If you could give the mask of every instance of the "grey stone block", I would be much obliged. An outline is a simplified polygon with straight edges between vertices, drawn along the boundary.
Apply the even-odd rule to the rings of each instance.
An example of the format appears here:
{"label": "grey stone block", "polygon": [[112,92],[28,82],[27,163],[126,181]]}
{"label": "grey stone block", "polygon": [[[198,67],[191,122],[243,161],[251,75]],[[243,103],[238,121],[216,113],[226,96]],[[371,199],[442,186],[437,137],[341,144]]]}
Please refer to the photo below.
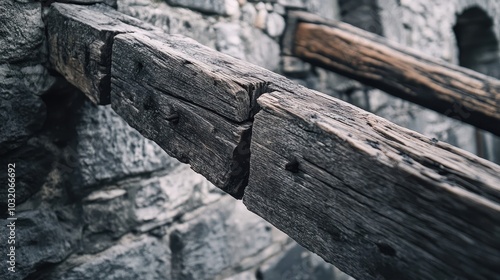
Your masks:
{"label": "grey stone block", "polygon": [[277,13],[272,12],[268,15],[266,23],[266,30],[268,34],[272,37],[276,37],[280,36],[283,32],[285,28],[285,21],[283,17]]}
{"label": "grey stone block", "polygon": [[257,11],[254,4],[247,3],[241,7],[241,11],[240,20],[249,24],[252,25],[254,24],[257,16]]}
{"label": "grey stone block", "polygon": [[[7,182],[8,176],[7,169],[8,164],[15,164],[15,190],[16,188],[15,197],[17,206],[28,199],[39,190],[49,179],[50,173],[53,167],[52,166],[56,159],[54,152],[38,139],[31,139],[19,148],[6,154],[0,155],[0,163],[5,171],[0,173],[0,181]],[[5,187],[0,189],[0,205],[2,209],[6,209],[8,192],[7,185],[5,182]]]}
{"label": "grey stone block", "polygon": [[[0,279],[22,279],[27,276],[38,268],[50,264],[57,263],[65,259],[75,248],[78,229],[75,227],[69,227],[61,223],[55,213],[47,209],[43,210],[38,210],[22,212],[15,216],[19,219],[15,221],[16,229],[16,242],[15,246],[16,262],[16,273],[10,273],[6,268],[6,264],[5,260],[1,262]],[[8,236],[7,220],[2,219],[0,223],[2,236]]]}
{"label": "grey stone block", "polygon": [[257,273],[259,279],[263,280],[284,279],[317,280],[324,280],[328,279],[337,280],[354,280],[354,279],[336,269],[318,256],[312,253],[295,243],[292,243],[279,255],[265,262],[259,269]]}
{"label": "grey stone block", "polygon": [[167,0],[167,3],[172,4],[170,5],[180,6],[199,11],[207,13],[212,13],[224,15],[236,15],[239,11],[239,4],[237,0],[209,0],[205,1],[193,0]]}
{"label": "grey stone block", "polygon": [[280,57],[280,49],[278,44],[260,30],[247,25],[239,25],[235,23],[219,23],[214,26],[216,31],[217,37],[216,45],[217,50],[237,58],[244,60],[271,70],[277,70],[278,68]]}
{"label": "grey stone block", "polygon": [[131,209],[133,213],[134,222],[137,226],[136,230],[142,232],[146,232],[161,226],[172,223],[184,215],[198,208],[218,200],[224,194],[209,182],[202,176],[191,170],[188,165],[181,164],[175,169],[160,177],[156,177],[138,182],[131,181],[122,185],[122,188],[127,189],[132,205]]}
{"label": "grey stone block", "polygon": [[115,240],[129,232],[134,226],[133,220],[131,216],[131,204],[128,198],[128,194],[125,190],[117,189],[112,190],[100,190],[93,193],[83,200],[82,211],[82,219],[85,226],[82,233],[82,240],[83,252],[88,253],[97,253],[111,246]]}
{"label": "grey stone block", "polygon": [[305,74],[311,70],[311,65],[308,63],[296,57],[290,56],[284,56],[282,57],[283,65],[283,71],[285,74],[296,75]]}
{"label": "grey stone block", "polygon": [[75,160],[78,167],[74,171],[72,191],[77,194],[89,193],[92,188],[105,183],[136,175],[145,174],[170,168],[179,163],[167,155],[161,148],[151,141],[146,139],[126,123],[108,106],[96,106],[87,101],[82,108],[80,118],[76,126]]}
{"label": "grey stone block", "polygon": [[253,214],[247,211],[241,202],[226,197],[219,202],[200,210],[200,215],[176,227],[170,236],[170,241],[172,253],[172,279],[213,279],[225,270],[238,265],[247,257],[254,255],[272,244],[272,238],[269,224]]}
{"label": "grey stone block", "polygon": [[39,61],[41,53],[44,36],[44,26],[42,20],[42,8],[40,3],[36,2],[26,2],[22,3],[11,0],[5,0],[0,3],[0,12],[1,16],[0,25],[0,64],[6,63]]}
{"label": "grey stone block", "polygon": [[277,0],[276,2],[281,5],[282,5],[286,7],[301,8],[305,8],[306,6],[306,0]]}
{"label": "grey stone block", "polygon": [[155,2],[148,0],[120,0],[118,7],[119,11],[150,23],[162,29],[166,32],[172,34],[180,34],[192,38],[205,45],[210,47],[215,48],[215,32],[212,26],[217,21],[212,17],[208,17],[197,12],[180,7],[172,7],[162,2]]}
{"label": "grey stone block", "polygon": [[0,93],[0,120],[2,124],[2,128],[0,131],[0,154],[4,154],[10,150],[12,150],[22,145],[34,134],[41,129],[44,123],[46,115],[46,107],[40,97],[29,93],[19,92],[15,94],[10,94]]}
{"label": "grey stone block", "polygon": [[62,266],[63,270],[57,270],[44,279],[74,280],[93,280],[97,279],[118,280],[129,280],[146,279],[157,280],[170,279],[170,252],[168,246],[168,241],[145,235],[138,236],[140,237],[128,236],[121,239],[118,244],[96,255],[87,255],[77,256],[69,260]]}

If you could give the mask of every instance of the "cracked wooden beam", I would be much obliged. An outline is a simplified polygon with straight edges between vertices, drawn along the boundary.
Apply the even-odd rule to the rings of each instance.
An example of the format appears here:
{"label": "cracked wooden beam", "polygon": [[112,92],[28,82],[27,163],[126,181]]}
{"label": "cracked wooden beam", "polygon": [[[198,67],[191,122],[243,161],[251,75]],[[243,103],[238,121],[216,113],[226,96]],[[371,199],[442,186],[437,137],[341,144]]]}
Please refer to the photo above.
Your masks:
{"label": "cracked wooden beam", "polygon": [[204,46],[191,39],[181,36],[140,32],[116,35],[113,44],[111,98],[112,108],[133,127],[146,137],[153,140],[172,156],[191,165],[192,169],[203,175],[218,187],[237,198],[241,198],[248,181],[249,169],[251,132],[253,116],[258,109],[256,98],[271,88],[270,81],[288,81],[274,73],[231,57]]}
{"label": "cracked wooden beam", "polygon": [[[155,142],[172,156],[185,163],[189,163],[193,170],[203,175],[218,187],[237,198],[241,198],[248,181],[249,160],[250,156],[249,149],[252,124],[248,116],[251,110],[249,94],[241,85],[246,83],[250,88],[251,82],[234,83],[231,76],[225,77],[205,63],[178,51],[183,48],[201,48],[210,53],[214,59],[225,59],[215,51],[204,47],[192,40],[182,37],[158,37],[135,33],[116,36],[113,48],[112,79],[112,93],[111,97],[112,107],[127,123],[138,130],[141,134]],[[168,44],[173,41],[183,46],[174,47]]]}
{"label": "cracked wooden beam", "polygon": [[308,249],[316,253],[357,279],[493,279],[500,274],[500,166],[452,146],[413,132],[337,99],[306,89],[292,92],[275,92],[262,95],[257,101],[263,109],[255,116],[251,148],[250,179],[243,200],[247,208],[268,220]]}
{"label": "cracked wooden beam", "polygon": [[[265,76],[270,74],[254,66],[245,67],[244,63],[183,37],[167,35],[157,28],[122,14],[104,5],[92,5],[86,6],[56,3],[51,5],[45,21],[47,25],[50,60],[52,67],[83,92],[96,104],[112,104],[113,109],[132,126],[157,143],[169,154],[190,165],[192,169],[203,175],[218,187],[237,198],[241,198],[248,180],[251,121],[255,108],[255,100],[266,87]],[[265,74],[261,77],[243,76],[252,71]]]}
{"label": "cracked wooden beam", "polygon": [[384,38],[342,22],[324,19],[315,15],[304,12],[290,12],[289,17],[289,22],[284,38],[283,50],[285,54],[295,56],[311,63],[331,70],[337,73],[385,91],[393,95],[491,132],[500,136],[500,80],[440,60],[425,56],[408,48],[403,47]]}

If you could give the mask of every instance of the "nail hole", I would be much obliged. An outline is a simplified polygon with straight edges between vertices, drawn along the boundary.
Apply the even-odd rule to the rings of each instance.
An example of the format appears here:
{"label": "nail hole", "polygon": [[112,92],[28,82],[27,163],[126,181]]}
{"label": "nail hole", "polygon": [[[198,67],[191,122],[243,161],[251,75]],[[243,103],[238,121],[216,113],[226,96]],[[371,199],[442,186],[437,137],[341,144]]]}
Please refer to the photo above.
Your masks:
{"label": "nail hole", "polygon": [[175,111],[172,112],[168,115],[165,117],[165,121],[166,120],[171,123],[173,124],[177,124],[179,121],[179,114]]}
{"label": "nail hole", "polygon": [[189,158],[186,156],[182,154],[177,158],[179,162],[186,164],[189,164]]}
{"label": "nail hole", "polygon": [[136,65],[136,74],[137,74],[141,73],[144,67],[144,66],[141,62],[137,62]]}
{"label": "nail hole", "polygon": [[299,171],[299,163],[296,158],[294,158],[287,163],[286,162],[285,169],[293,173],[298,173]]}
{"label": "nail hole", "polygon": [[377,246],[379,251],[383,254],[391,257],[396,255],[396,251],[390,245],[383,243],[376,243]]}
{"label": "nail hole", "polygon": [[144,101],[143,106],[144,110],[148,110],[147,111],[154,109],[154,101],[151,95],[149,95],[149,97],[148,95]]}
{"label": "nail hole", "polygon": [[380,145],[378,141],[373,141],[368,139],[366,140],[367,144],[368,144],[373,148],[378,150],[382,150],[380,148]]}

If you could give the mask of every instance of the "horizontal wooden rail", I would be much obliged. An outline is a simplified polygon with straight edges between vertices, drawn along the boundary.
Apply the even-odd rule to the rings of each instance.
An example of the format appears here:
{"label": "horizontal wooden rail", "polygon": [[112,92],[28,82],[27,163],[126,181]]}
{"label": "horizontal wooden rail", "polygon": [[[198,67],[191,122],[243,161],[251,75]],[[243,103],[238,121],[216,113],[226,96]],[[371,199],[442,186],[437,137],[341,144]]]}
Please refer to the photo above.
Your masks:
{"label": "horizontal wooden rail", "polygon": [[459,149],[400,127],[339,100],[307,90],[296,92],[274,92],[258,98],[263,110],[256,115],[253,127],[250,180],[243,199],[247,208],[265,218],[311,250],[358,279],[436,279],[493,279],[500,274],[500,203],[500,167]]}
{"label": "horizontal wooden rail", "polygon": [[345,23],[332,20],[328,20],[306,12],[291,12],[289,16],[289,22],[284,40],[284,54],[295,56],[343,75],[383,90],[388,93],[460,120],[500,136],[500,80],[481,74],[465,68],[424,56],[416,52],[398,45],[380,36],[365,31]]}
{"label": "horizontal wooden rail", "polygon": [[96,104],[112,104],[113,109],[146,137],[155,141],[171,155],[186,163],[225,191],[237,198],[241,198],[248,180],[251,125],[257,96],[266,89],[266,75],[279,76],[274,73],[221,54],[190,39],[164,35],[159,29],[122,14],[104,5],[81,6],[66,4],[53,4],[45,20],[47,24],[50,59],[52,66],[70,82],[81,90]]}
{"label": "horizontal wooden rail", "polygon": [[494,279],[500,272],[500,167],[464,151],[400,127],[354,106],[298,85],[275,73],[217,52],[184,37],[167,35],[103,6],[78,6],[53,3],[46,19],[52,66],[95,101],[106,100],[95,96],[109,96],[112,108],[132,126],[157,143],[171,155],[187,163],[222,189],[243,200],[247,208],[268,220],[304,246],[358,279]]}

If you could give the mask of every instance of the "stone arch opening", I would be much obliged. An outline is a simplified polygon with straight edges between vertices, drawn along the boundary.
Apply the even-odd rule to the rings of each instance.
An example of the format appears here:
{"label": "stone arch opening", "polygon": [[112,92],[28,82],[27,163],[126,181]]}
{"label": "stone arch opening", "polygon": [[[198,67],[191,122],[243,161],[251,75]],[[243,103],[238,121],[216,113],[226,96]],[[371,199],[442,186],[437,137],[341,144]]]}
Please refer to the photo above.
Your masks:
{"label": "stone arch opening", "polygon": [[[499,42],[494,30],[494,24],[493,20],[488,13],[479,7],[471,7],[458,14],[455,26],[453,28],[456,37],[458,52],[458,61],[459,65],[496,78],[500,78],[500,51]],[[487,135],[482,131],[476,128],[476,150],[478,155],[493,161],[499,162],[500,158],[500,148],[498,147],[500,141],[492,135]]]}
{"label": "stone arch opening", "polygon": [[381,23],[380,12],[380,8],[377,1],[369,0],[338,0],[339,10],[340,8],[340,14],[342,21],[346,22],[360,28],[379,35],[383,35],[383,28]]}
{"label": "stone arch opening", "polygon": [[500,67],[500,60],[499,43],[493,29],[493,19],[482,9],[478,7],[472,7],[464,11],[458,15],[456,23],[454,27],[454,31],[457,41],[459,60],[460,65],[499,79],[500,75],[499,65]]}

